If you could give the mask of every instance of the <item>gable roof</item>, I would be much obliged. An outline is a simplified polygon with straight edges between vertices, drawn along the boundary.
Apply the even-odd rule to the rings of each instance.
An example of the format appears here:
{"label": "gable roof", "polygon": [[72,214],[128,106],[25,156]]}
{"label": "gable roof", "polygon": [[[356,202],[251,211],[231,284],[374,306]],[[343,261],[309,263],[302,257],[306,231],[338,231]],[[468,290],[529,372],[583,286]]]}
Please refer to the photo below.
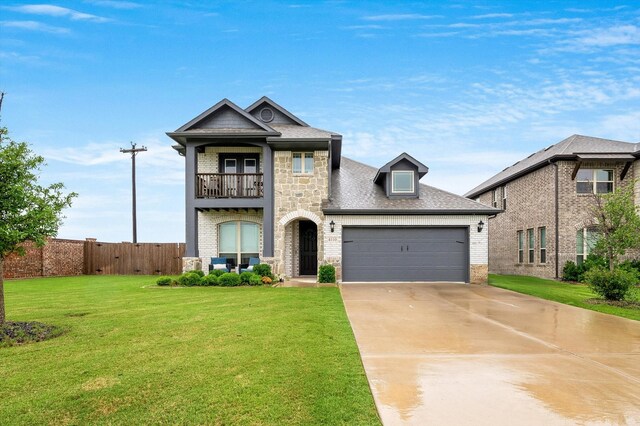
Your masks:
{"label": "gable roof", "polygon": [[471,190],[465,194],[466,197],[473,198],[491,189],[503,185],[516,178],[542,167],[551,162],[562,160],[579,160],[610,159],[631,161],[635,158],[640,158],[640,143],[632,143],[613,140],[580,135],[573,135],[557,143],[537,152],[505,169]]}
{"label": "gable roof", "polygon": [[184,144],[185,137],[230,136],[277,136],[281,134],[236,105],[228,99],[225,98],[213,106],[179,128],[174,132],[166,133],[181,144]]}
{"label": "gable roof", "polygon": [[251,114],[260,107],[265,104],[276,110],[288,118],[294,123],[304,127],[309,127],[309,125],[272,100],[265,96],[263,96],[251,105],[244,110],[248,113]]}
{"label": "gable roof", "polygon": [[421,178],[428,173],[428,167],[411,156],[405,152],[404,152],[398,156],[381,167],[374,178],[374,182],[378,184],[382,180],[383,174],[391,172],[391,167],[404,160],[409,162],[416,166],[418,170],[419,178]]}
{"label": "gable roof", "polygon": [[391,199],[387,197],[383,188],[372,181],[379,170],[343,156],[341,168],[332,171],[331,199],[323,205],[324,214],[398,214],[402,215],[421,214],[498,214],[501,210],[492,208],[461,196],[423,184],[419,184],[419,198],[405,198]]}

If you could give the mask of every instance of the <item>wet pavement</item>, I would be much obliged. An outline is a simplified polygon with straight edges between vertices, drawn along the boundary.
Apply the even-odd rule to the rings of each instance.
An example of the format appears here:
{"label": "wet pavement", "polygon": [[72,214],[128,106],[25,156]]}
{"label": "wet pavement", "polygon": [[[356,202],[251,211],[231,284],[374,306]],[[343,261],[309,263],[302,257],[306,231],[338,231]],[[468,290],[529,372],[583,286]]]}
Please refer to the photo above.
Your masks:
{"label": "wet pavement", "polygon": [[640,322],[555,303],[492,287],[445,283],[424,284],[348,284],[341,287],[343,298],[380,416],[385,425],[462,425],[517,425],[617,424],[640,425]]}

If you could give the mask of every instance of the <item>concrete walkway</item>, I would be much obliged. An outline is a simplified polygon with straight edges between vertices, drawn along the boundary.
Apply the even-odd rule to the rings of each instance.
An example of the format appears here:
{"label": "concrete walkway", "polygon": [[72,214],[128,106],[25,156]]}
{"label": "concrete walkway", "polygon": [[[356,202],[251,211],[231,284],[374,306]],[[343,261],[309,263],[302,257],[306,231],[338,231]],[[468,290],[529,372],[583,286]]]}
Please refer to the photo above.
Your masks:
{"label": "concrete walkway", "polygon": [[491,287],[444,284],[363,284],[343,285],[341,289],[348,316],[351,322],[378,410],[385,425],[425,424],[444,425],[493,425],[640,424],[640,322],[625,319],[543,300]]}

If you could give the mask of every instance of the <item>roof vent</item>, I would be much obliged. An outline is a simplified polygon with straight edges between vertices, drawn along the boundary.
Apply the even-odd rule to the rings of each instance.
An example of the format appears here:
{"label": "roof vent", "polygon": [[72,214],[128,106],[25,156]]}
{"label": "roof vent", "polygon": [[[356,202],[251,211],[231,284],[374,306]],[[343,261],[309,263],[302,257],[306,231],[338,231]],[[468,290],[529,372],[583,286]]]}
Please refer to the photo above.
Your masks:
{"label": "roof vent", "polygon": [[262,121],[267,123],[272,121],[274,119],[275,115],[272,109],[265,107],[260,111],[259,116]]}

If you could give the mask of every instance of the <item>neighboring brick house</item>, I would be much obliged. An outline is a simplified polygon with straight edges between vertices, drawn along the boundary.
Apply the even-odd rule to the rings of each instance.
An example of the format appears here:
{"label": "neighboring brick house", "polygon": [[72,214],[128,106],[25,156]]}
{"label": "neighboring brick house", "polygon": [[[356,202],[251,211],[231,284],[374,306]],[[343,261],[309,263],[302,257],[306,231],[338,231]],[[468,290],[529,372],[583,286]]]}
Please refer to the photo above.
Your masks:
{"label": "neighboring brick house", "polygon": [[263,97],[244,110],[226,98],[169,135],[179,144],[173,147],[186,158],[186,245],[185,269],[200,268],[206,271],[212,257],[226,257],[234,266],[246,264],[251,257],[260,257],[261,262],[271,264],[275,273],[289,277],[317,275],[318,264],[330,263],[336,266],[338,277],[343,281],[449,281],[482,283],[487,281],[487,217],[500,211],[462,197],[419,183],[429,168],[407,154],[402,154],[378,169],[341,157],[342,136],[333,132],[313,128],[268,98]]}
{"label": "neighboring brick house", "polygon": [[573,135],[565,140],[535,153],[507,168],[470,191],[465,196],[487,205],[502,209],[503,213],[489,218],[489,267],[491,273],[528,275],[549,278],[561,277],[563,267],[567,261],[582,262],[592,247],[596,236],[589,228],[593,218],[594,194],[604,194],[636,181],[635,194],[635,203],[640,205],[640,143],[636,144],[579,135]]}

